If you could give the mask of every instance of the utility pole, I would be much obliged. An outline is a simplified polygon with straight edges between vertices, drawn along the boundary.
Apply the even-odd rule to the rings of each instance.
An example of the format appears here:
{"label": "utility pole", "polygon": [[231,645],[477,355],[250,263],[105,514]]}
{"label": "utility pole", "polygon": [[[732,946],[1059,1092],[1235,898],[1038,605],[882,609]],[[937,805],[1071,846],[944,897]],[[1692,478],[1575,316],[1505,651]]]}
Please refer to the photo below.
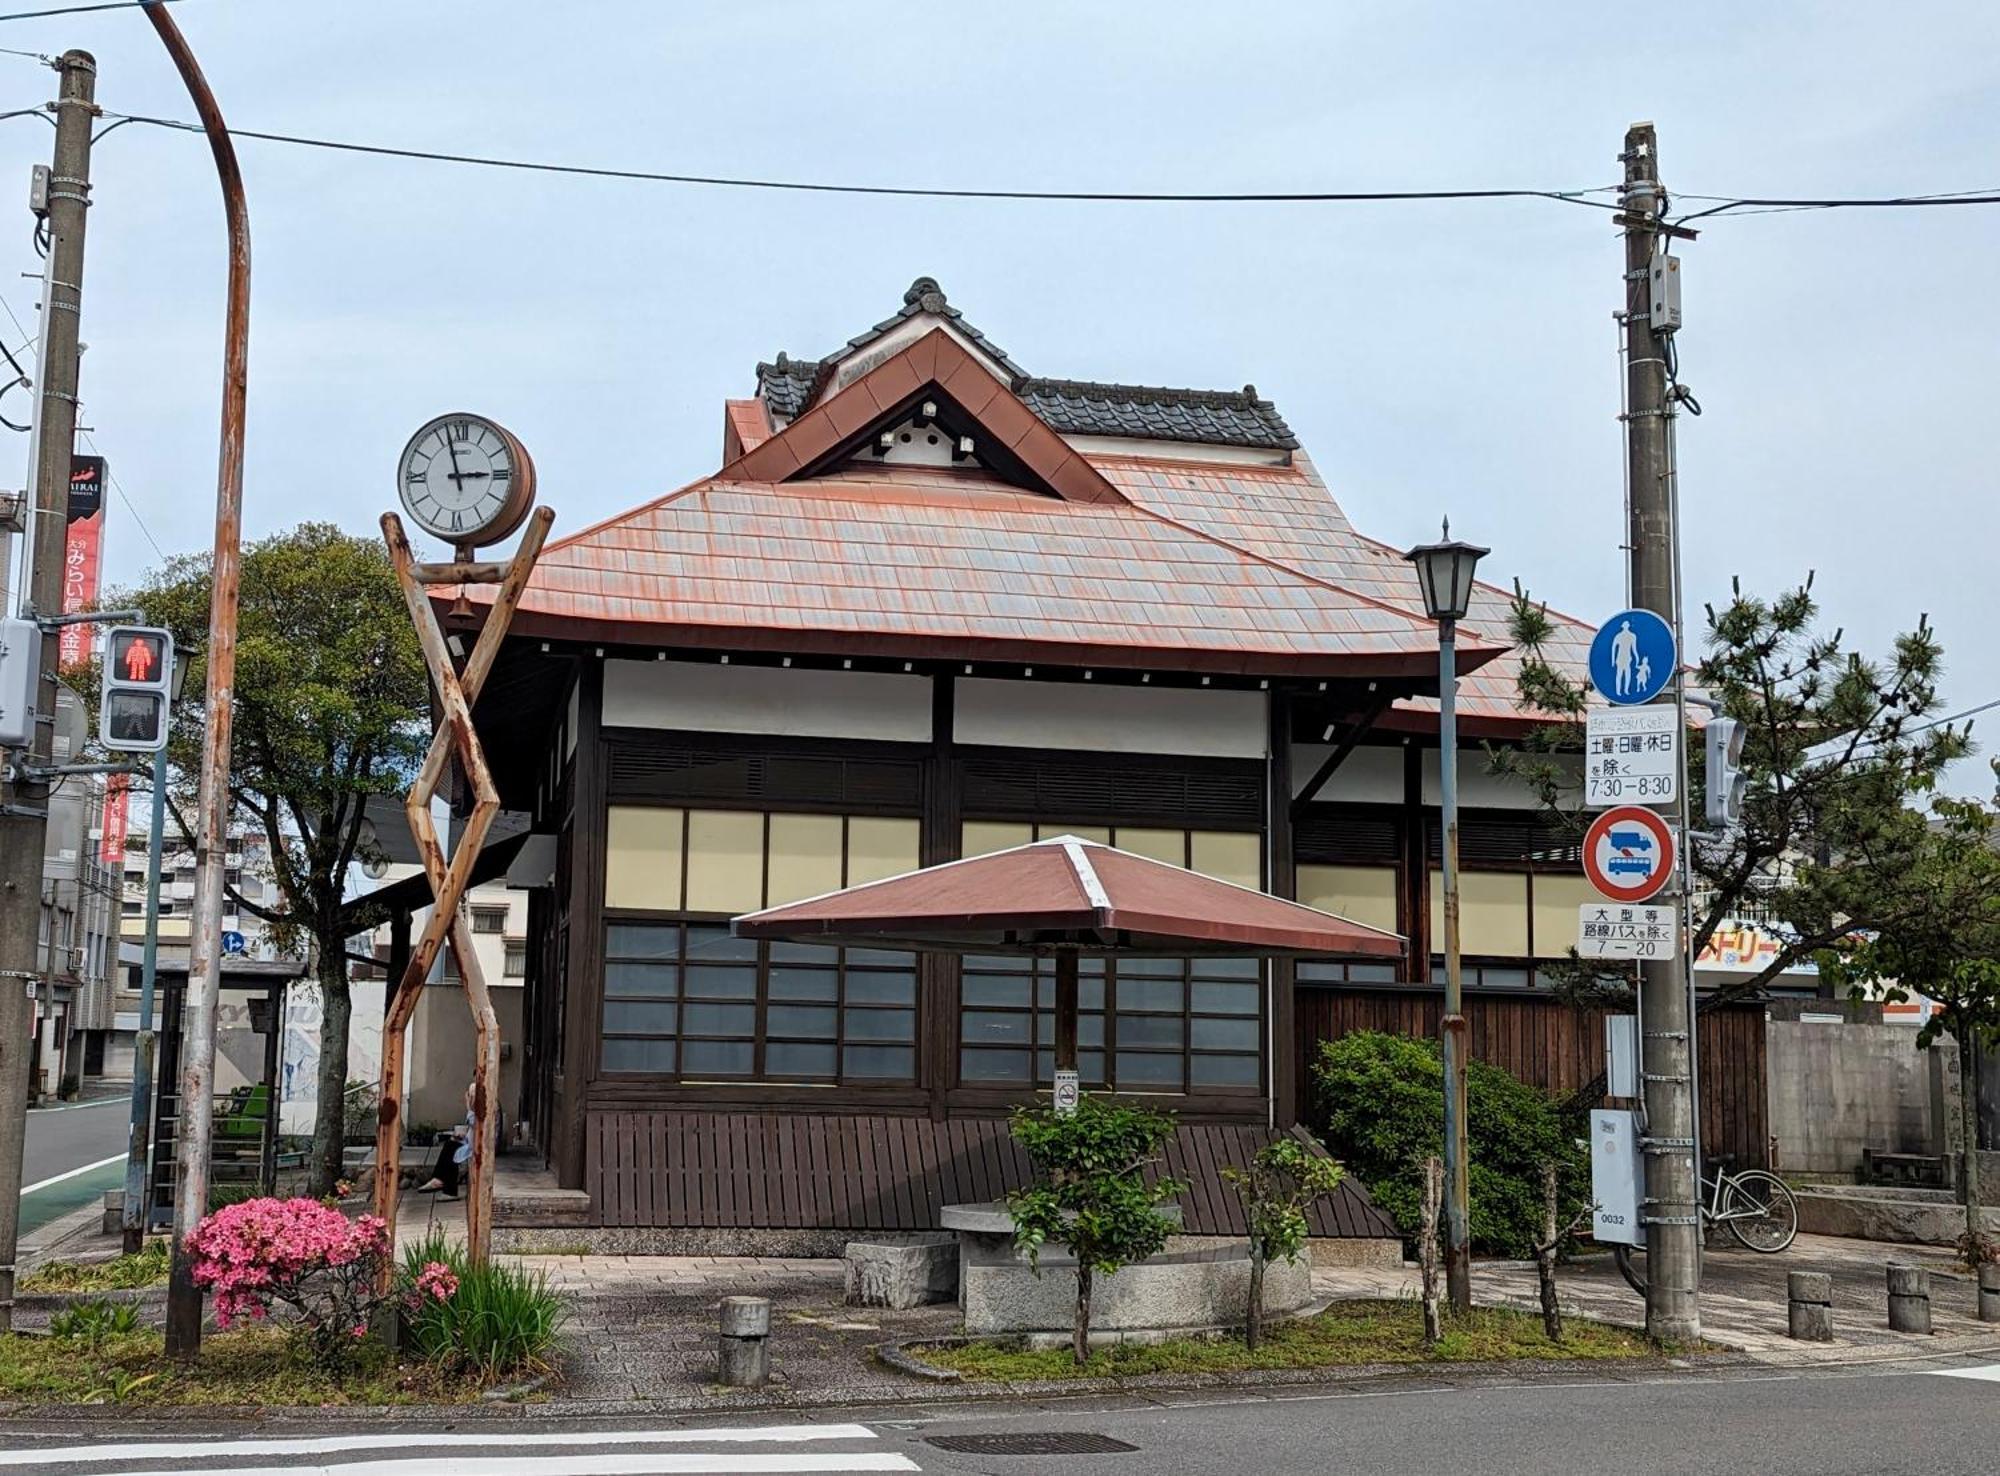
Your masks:
{"label": "utility pole", "polygon": [[[1624,314],[1630,592],[1632,607],[1656,612],[1680,633],[1678,536],[1671,439],[1674,405],[1669,395],[1669,332],[1652,321],[1652,272],[1655,253],[1664,250],[1666,197],[1659,178],[1656,132],[1651,123],[1637,123],[1626,131],[1621,222],[1625,234]],[[1672,959],[1642,961],[1639,989],[1643,1119],[1647,1240],[1647,1334],[1655,1342],[1696,1343],[1701,1332],[1698,1298],[1700,1237],[1693,1090],[1694,1021],[1682,949]],[[1679,799],[1664,816],[1686,847],[1688,802],[1684,781]],[[1679,676],[1663,701],[1680,701]],[[1685,928],[1689,897],[1679,897]]]}
{"label": "utility pole", "polygon": [[207,1207],[216,1019],[220,979],[220,930],[227,842],[239,584],[251,255],[247,206],[238,160],[218,104],[193,53],[164,4],[148,0],[143,7],[189,92],[210,144],[222,192],[228,252],[220,438],[206,664],[205,719],[194,839],[197,871],[183,1022],[183,1043],[175,1158],[174,1249],[167,1299],[166,1350],[174,1358],[191,1361],[200,1351],[203,1292],[195,1283],[187,1243]]}
{"label": "utility pole", "polygon": [[[73,49],[60,58],[53,167],[48,186],[49,261],[40,365],[35,391],[35,473],[31,487],[30,575],[23,614],[45,621],[60,614],[69,476],[78,412],[80,314],[96,68],[92,55]],[[0,786],[0,1333],[11,1329],[28,1089],[32,1064],[30,986],[41,979],[39,934],[49,786],[45,779],[16,776],[12,767]],[[29,749],[12,757],[41,770],[51,765],[58,673],[57,629],[43,625],[34,733]]]}

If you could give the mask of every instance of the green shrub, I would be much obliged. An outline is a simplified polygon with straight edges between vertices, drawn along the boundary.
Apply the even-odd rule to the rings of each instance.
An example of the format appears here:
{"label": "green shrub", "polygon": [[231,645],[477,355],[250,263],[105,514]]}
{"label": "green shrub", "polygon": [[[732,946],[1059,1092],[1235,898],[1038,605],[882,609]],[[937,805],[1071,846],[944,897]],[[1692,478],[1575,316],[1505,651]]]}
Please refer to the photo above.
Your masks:
{"label": "green shrub", "polygon": [[50,1261],[39,1267],[22,1282],[22,1290],[39,1292],[90,1291],[143,1288],[167,1281],[170,1269],[170,1241],[164,1237],[147,1241],[139,1252],[100,1262]]}
{"label": "green shrub", "polygon": [[[1360,1031],[1324,1045],[1314,1071],[1321,1138],[1411,1240],[1418,1233],[1421,1167],[1427,1156],[1443,1152],[1443,1073],[1438,1042]],[[1539,1092],[1489,1064],[1471,1062],[1467,1073],[1470,1237],[1475,1251],[1513,1258],[1529,1258],[1541,1223],[1541,1164],[1558,1164],[1562,1218],[1566,1219],[1588,1201],[1588,1159],[1563,1111]]]}
{"label": "green shrub", "polygon": [[545,1271],[530,1271],[499,1262],[472,1263],[463,1248],[434,1227],[424,1240],[404,1248],[398,1284],[414,1293],[428,1266],[442,1265],[456,1281],[456,1287],[444,1300],[411,1298],[403,1321],[407,1353],[448,1373],[468,1374],[486,1380],[544,1372],[552,1367],[556,1342],[567,1313],[559,1295],[549,1287]]}
{"label": "green shrub", "polygon": [[111,1338],[130,1336],[139,1330],[138,1310],[130,1303],[114,1303],[102,1297],[69,1303],[67,1307],[51,1315],[47,1331],[53,1339],[81,1344],[94,1352]]}

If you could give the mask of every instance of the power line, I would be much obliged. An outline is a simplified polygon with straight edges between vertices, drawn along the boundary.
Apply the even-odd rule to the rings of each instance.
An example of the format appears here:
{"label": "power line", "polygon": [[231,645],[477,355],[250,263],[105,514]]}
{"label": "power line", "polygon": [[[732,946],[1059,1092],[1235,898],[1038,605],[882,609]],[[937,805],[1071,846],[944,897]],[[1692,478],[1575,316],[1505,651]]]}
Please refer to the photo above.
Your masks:
{"label": "power line", "polygon": [[127,508],[138,528],[163,564],[168,561],[168,556],[154,537],[137,508],[112,470],[109,458],[104,455],[89,431],[79,431],[92,454],[103,458],[107,480]]}
{"label": "power line", "polygon": [[141,8],[148,4],[160,4],[177,3],[177,0],[98,0],[98,3],[75,4],[32,11],[0,15],[0,22],[61,16],[122,9]]}
{"label": "power line", "polygon": [[[1166,192],[943,188],[858,184],[659,172],[412,149],[242,129],[229,129],[231,137],[376,156],[519,171],[634,181],[776,191],[901,197],[1108,203],[1373,203],[1459,200],[1540,199],[1612,211],[1619,206],[1582,197],[1610,192],[1610,186],[1568,191],[1518,188],[1390,191]],[[106,112],[104,117],[193,133],[204,132],[197,122]]]}

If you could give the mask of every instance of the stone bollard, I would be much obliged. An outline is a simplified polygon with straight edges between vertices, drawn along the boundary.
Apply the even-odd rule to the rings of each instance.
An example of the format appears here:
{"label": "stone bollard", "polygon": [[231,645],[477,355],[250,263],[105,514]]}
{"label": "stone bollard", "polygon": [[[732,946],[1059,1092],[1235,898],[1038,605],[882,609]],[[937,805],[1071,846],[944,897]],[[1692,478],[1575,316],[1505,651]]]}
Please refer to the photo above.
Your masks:
{"label": "stone bollard", "polygon": [[1924,1267],[1892,1264],[1887,1267],[1888,1325],[1891,1330],[1909,1333],[1929,1334],[1932,1330],[1931,1319],[1929,1273]]}
{"label": "stone bollard", "polygon": [[2000,1263],[1981,1263],[1978,1272],[1978,1319],[1984,1322],[2000,1322]]}
{"label": "stone bollard", "polygon": [[767,1299],[747,1296],[729,1296],[721,1300],[718,1354],[719,1383],[731,1387],[762,1388],[769,1379],[769,1361],[770,1303]]}
{"label": "stone bollard", "polygon": [[1827,1273],[1791,1272],[1788,1276],[1789,1337],[1797,1340],[1814,1341],[1833,1341],[1832,1321],[1832,1277]]}

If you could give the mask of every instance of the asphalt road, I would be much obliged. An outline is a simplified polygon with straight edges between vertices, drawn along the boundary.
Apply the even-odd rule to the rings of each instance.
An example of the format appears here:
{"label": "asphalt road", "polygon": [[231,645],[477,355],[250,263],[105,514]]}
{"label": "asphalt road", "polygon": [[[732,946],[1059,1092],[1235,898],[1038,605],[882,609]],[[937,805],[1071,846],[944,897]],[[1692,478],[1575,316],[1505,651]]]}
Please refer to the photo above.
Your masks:
{"label": "asphalt road", "polygon": [[[1624,1476],[1988,1476],[2000,1467],[2000,1364],[1959,1377],[1911,1368],[1788,1375],[1740,1369],[1708,1375],[1436,1387],[1419,1379],[1359,1381],[1348,1389],[1027,1402],[822,1412],[814,1418],[729,1416],[612,1423],[453,1412],[415,1421],[269,1417],[250,1423],[106,1421],[40,1426],[0,1424],[0,1470],[7,1474],[208,1472],[292,1476],[645,1476],[649,1473],[873,1471],[1084,1476],[1256,1476],[1272,1473],[1506,1476],[1612,1471]],[[1033,1454],[951,1448],[965,1437],[1105,1437],[1126,1448],[1100,1453]]]}
{"label": "asphalt road", "polygon": [[101,1197],[105,1191],[122,1185],[124,1156],[128,1143],[129,1098],[121,1096],[114,1099],[39,1109],[27,1114],[21,1229],[24,1234]]}

